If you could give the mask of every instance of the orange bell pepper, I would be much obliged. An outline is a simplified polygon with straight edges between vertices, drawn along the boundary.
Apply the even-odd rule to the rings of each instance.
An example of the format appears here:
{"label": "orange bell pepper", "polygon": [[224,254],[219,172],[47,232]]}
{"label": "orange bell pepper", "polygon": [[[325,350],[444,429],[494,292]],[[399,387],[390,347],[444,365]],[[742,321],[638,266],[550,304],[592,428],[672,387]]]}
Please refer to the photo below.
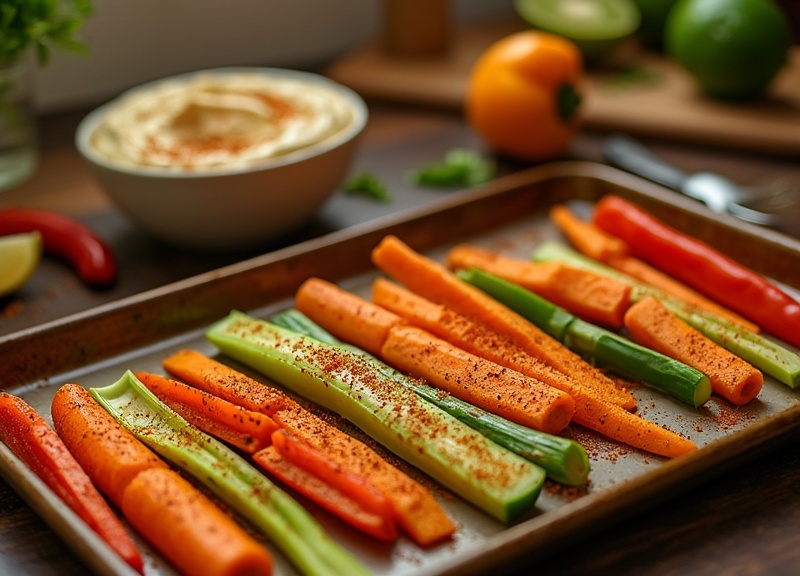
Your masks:
{"label": "orange bell pepper", "polygon": [[553,159],[563,154],[568,148],[581,123],[581,84],[584,72],[582,56],[577,46],[571,41],[559,36],[534,30],[527,30],[507,36],[491,45],[479,58],[471,70],[468,86],[465,109],[468,124],[498,152],[521,161],[541,161]]}

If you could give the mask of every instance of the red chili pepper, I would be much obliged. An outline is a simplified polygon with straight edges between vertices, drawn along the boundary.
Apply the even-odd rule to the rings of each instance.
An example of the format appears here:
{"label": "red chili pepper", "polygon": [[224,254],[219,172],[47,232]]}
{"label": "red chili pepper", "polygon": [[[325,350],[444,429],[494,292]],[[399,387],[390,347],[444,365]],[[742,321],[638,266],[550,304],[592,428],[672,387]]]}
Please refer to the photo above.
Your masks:
{"label": "red chili pepper", "polygon": [[800,303],[762,276],[705,243],[670,227],[637,205],[617,196],[605,196],[596,205],[593,218],[594,225],[627,242],[632,254],[691,286],[711,298],[755,322],[767,331],[800,348]]}
{"label": "red chili pepper", "polygon": [[108,245],[90,229],[76,220],[48,210],[25,208],[0,209],[0,236],[35,231],[41,232],[44,252],[62,258],[69,262],[83,281],[92,287],[107,287],[115,282],[117,275],[116,258]]}

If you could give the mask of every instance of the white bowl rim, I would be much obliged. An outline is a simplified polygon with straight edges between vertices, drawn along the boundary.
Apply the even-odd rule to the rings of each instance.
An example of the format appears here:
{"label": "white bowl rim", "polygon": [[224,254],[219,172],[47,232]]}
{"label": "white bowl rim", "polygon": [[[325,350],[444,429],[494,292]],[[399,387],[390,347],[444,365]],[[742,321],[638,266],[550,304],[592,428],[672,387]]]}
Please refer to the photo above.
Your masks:
{"label": "white bowl rim", "polygon": [[[75,143],[80,153],[90,161],[109,170],[141,177],[155,177],[173,179],[188,179],[218,177],[252,173],[296,163],[332,150],[358,136],[365,128],[368,118],[368,107],[363,98],[352,89],[321,74],[285,68],[245,66],[233,66],[198,70],[166,77],[141,84],[127,90],[87,114],[80,122],[76,130]],[[127,96],[170,82],[186,82],[199,75],[232,75],[242,73],[253,73],[285,78],[297,79],[327,86],[350,102],[353,113],[353,120],[348,126],[315,144],[271,158],[243,166],[228,168],[204,168],[188,170],[176,170],[167,168],[147,166],[129,166],[112,161],[97,153],[89,143],[90,138],[100,123],[106,112]]]}

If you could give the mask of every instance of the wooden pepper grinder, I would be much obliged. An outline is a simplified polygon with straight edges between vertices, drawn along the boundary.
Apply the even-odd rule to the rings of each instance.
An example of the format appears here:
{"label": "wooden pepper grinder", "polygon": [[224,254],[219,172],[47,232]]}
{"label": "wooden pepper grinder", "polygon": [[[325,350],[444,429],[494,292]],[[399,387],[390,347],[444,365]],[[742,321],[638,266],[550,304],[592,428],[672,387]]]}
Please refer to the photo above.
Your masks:
{"label": "wooden pepper grinder", "polygon": [[449,50],[451,35],[450,0],[384,0],[382,39],[384,51],[390,56],[403,57],[430,57],[441,56]]}

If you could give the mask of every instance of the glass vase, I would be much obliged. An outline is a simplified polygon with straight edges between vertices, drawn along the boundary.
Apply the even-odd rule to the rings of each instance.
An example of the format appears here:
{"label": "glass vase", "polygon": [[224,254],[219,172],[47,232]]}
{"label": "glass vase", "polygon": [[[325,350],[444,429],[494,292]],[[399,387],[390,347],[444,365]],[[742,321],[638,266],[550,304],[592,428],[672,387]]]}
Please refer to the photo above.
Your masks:
{"label": "glass vase", "polygon": [[38,139],[33,98],[32,65],[27,59],[23,58],[10,63],[0,63],[0,191],[17,187],[31,177],[38,163]]}

